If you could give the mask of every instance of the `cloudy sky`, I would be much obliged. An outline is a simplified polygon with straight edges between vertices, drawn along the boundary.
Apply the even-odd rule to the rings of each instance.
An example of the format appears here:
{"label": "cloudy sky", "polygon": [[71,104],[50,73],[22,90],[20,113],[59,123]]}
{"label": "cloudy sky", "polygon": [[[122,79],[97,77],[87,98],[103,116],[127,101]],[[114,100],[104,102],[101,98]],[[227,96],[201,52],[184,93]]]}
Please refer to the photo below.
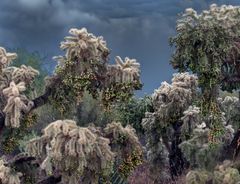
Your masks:
{"label": "cloudy sky", "polygon": [[68,30],[73,27],[77,28],[86,27],[88,30],[96,35],[102,35],[107,42],[108,46],[111,50],[111,60],[117,55],[124,57],[136,58],[141,63],[142,71],[142,80],[144,84],[143,90],[137,95],[149,94],[160,85],[162,81],[170,81],[173,71],[169,63],[170,56],[173,50],[168,43],[169,37],[174,36],[175,32],[175,25],[178,14],[183,12],[187,8],[192,7],[199,11],[208,8],[210,4],[215,3],[219,5],[225,4],[240,5],[240,0],[218,0],[214,1],[208,0],[10,0],[0,0],[0,46],[11,48],[25,48],[31,51],[39,51],[42,56],[47,56],[50,63],[54,63],[51,57],[62,53],[59,49],[59,42],[68,34]]}

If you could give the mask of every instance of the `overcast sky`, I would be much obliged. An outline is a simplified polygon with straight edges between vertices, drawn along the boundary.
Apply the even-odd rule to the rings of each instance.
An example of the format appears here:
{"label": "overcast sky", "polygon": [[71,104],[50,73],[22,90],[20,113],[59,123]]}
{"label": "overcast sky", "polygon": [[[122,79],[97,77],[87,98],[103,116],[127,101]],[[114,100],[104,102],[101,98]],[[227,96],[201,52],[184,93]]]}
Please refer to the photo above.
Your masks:
{"label": "overcast sky", "polygon": [[111,49],[111,61],[117,55],[124,57],[136,58],[141,63],[142,75],[142,80],[144,84],[143,91],[137,94],[141,95],[145,93],[149,94],[160,85],[162,81],[170,81],[171,77],[174,72],[169,64],[170,57],[173,49],[169,45],[168,41],[170,36],[174,36],[175,32],[175,25],[178,14],[184,12],[185,9],[191,7],[199,11],[208,8],[210,4],[215,3],[219,5],[225,4],[240,5],[240,0],[218,0],[214,1],[206,0],[0,0],[0,46],[11,48],[25,48],[31,51],[37,51],[48,58],[50,63],[54,63],[52,56],[61,54],[59,48],[59,44],[68,33],[68,30],[73,27],[78,28],[86,27],[88,31],[93,33],[98,36],[102,35],[105,39],[109,48]]}

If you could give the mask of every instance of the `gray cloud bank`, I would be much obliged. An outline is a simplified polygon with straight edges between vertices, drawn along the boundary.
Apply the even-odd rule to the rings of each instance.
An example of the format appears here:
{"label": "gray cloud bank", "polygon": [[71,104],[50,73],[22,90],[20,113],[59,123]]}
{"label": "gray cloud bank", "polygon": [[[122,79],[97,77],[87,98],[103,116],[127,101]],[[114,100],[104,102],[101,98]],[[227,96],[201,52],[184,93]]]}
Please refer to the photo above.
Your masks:
{"label": "gray cloud bank", "polygon": [[81,28],[85,27],[91,32],[95,34],[104,36],[111,51],[111,59],[113,60],[114,56],[119,55],[123,57],[127,56],[138,59],[142,66],[142,80],[144,84],[143,91],[138,94],[149,93],[159,86],[161,82],[165,80],[169,81],[172,75],[173,71],[169,64],[169,60],[173,49],[169,48],[168,41],[169,37],[175,35],[175,25],[177,14],[182,13],[185,8],[192,7],[198,10],[206,9],[211,3],[224,4],[240,5],[239,0],[219,0],[215,1],[203,0],[10,0],[0,0],[0,45],[11,48],[22,47],[32,51],[38,51],[44,55],[50,56],[48,61],[54,63],[50,58],[62,52],[58,49],[59,43],[68,32],[71,27]]}

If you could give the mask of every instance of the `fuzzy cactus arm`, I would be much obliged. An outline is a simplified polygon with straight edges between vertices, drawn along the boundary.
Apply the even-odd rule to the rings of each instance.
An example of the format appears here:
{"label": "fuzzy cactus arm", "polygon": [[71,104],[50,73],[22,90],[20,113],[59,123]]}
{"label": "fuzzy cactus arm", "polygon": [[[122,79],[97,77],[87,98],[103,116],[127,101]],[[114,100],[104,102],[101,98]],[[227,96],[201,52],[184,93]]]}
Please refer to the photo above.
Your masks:
{"label": "fuzzy cactus arm", "polygon": [[122,67],[123,69],[124,67],[124,63],[120,56],[116,56],[115,59],[116,62],[118,66]]}
{"label": "fuzzy cactus arm", "polygon": [[17,55],[16,53],[9,53],[4,49],[6,48],[0,47],[0,73],[1,73],[3,68],[7,67],[12,61],[12,60],[16,59]]}
{"label": "fuzzy cactus arm", "polygon": [[[24,81],[17,84],[15,84],[12,80],[9,87],[3,90],[3,94],[7,97],[7,103],[3,111],[7,117],[6,117],[5,121],[5,125],[8,126],[10,125],[11,127],[15,128],[20,126],[20,121],[21,111],[23,111],[27,109],[27,107],[22,100],[24,96],[21,96],[20,93],[26,90]],[[11,120],[10,121],[10,122],[7,121]]]}
{"label": "fuzzy cactus arm", "polygon": [[34,79],[35,77],[39,75],[39,71],[36,70],[30,66],[21,65],[21,67],[16,69],[16,70],[13,71],[12,76],[12,80],[16,82],[18,82],[22,81],[26,83],[26,84],[30,84]]}
{"label": "fuzzy cactus arm", "polygon": [[[29,107],[27,112],[23,112],[23,115],[26,115],[33,110],[42,106],[43,105],[45,105],[48,101],[49,103],[49,97],[51,94],[51,89],[46,89],[45,93],[42,95],[41,95],[38,97],[32,100],[33,103],[28,106]],[[1,112],[3,113],[0,113],[0,130],[2,130],[4,126],[4,122],[6,117],[5,113]]]}

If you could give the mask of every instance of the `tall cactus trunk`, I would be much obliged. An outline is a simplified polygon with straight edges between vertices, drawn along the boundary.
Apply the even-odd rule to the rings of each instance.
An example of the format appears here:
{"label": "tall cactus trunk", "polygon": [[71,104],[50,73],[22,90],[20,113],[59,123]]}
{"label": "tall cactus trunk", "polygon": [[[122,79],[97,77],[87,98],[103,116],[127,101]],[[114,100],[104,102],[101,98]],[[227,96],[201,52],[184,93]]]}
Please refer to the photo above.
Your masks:
{"label": "tall cactus trunk", "polygon": [[171,148],[169,154],[169,158],[170,172],[173,180],[177,177],[181,175],[182,175],[183,171],[189,167],[189,163],[188,162],[184,156],[180,148],[179,149],[179,144],[182,142],[181,137],[181,131],[182,121],[178,121],[173,124],[173,126],[174,132],[171,144]]}

